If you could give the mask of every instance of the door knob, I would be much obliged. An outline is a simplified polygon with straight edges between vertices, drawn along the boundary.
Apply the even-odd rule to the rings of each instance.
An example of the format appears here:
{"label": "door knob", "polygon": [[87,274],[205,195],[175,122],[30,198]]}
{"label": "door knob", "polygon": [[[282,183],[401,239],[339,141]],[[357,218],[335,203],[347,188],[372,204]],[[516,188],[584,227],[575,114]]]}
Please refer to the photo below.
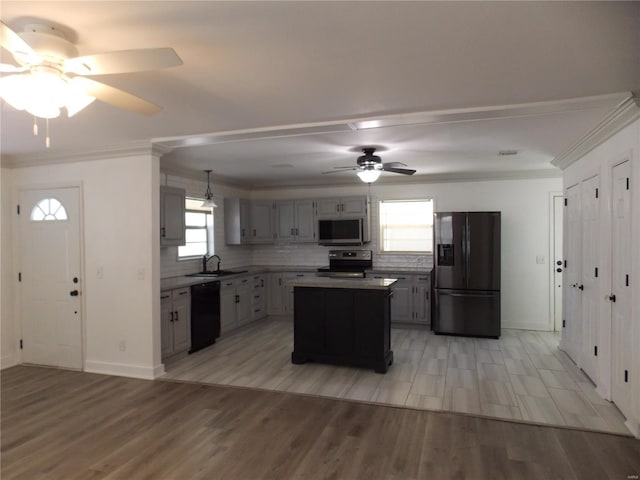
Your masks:
{"label": "door knob", "polygon": [[562,265],[562,261],[560,260],[559,259],[556,263],[558,266]]}
{"label": "door knob", "polygon": [[561,273],[562,271],[562,269],[561,268],[557,268],[556,271],[557,273]]}
{"label": "door knob", "polygon": [[77,290],[73,290],[70,292],[70,296],[77,296],[79,295],[79,291]]}

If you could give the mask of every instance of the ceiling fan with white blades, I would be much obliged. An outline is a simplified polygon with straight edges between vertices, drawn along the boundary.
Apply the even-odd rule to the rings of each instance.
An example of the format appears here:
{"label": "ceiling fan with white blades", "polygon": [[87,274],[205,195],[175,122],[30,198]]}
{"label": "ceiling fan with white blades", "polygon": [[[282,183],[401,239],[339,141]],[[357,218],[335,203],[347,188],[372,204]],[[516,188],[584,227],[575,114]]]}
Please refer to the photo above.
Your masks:
{"label": "ceiling fan with white blades", "polygon": [[333,171],[322,172],[323,174],[334,173],[349,170],[357,171],[358,176],[364,183],[371,183],[375,182],[383,171],[407,175],[412,175],[417,171],[413,169],[401,168],[408,166],[400,162],[392,162],[382,163],[381,157],[374,155],[376,147],[362,147],[363,155],[357,158],[357,166],[334,167]]}
{"label": "ceiling fan with white blades", "polygon": [[[86,77],[96,75],[119,74],[152,70],[181,65],[182,61],[172,48],[152,48],[116,51],[78,57],[78,49],[65,35],[61,29],[40,23],[26,24],[22,33],[17,33],[0,21],[0,46],[11,54],[17,65],[0,63],[0,97],[17,110],[24,110],[38,118],[51,119],[59,116],[62,108],[66,108],[68,116],[71,117],[97,99],[113,106],[145,115],[154,115],[163,109],[159,106],[130,93]],[[37,124],[34,117],[34,134],[37,134]],[[50,139],[47,134],[47,148]]]}

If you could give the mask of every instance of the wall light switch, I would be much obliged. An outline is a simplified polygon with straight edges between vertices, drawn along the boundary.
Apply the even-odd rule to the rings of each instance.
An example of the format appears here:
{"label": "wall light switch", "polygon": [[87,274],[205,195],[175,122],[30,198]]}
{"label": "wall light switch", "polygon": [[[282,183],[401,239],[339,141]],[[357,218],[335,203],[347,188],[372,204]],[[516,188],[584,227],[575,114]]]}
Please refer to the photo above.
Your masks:
{"label": "wall light switch", "polygon": [[545,262],[545,256],[538,255],[540,256],[536,256],[536,264],[544,264]]}

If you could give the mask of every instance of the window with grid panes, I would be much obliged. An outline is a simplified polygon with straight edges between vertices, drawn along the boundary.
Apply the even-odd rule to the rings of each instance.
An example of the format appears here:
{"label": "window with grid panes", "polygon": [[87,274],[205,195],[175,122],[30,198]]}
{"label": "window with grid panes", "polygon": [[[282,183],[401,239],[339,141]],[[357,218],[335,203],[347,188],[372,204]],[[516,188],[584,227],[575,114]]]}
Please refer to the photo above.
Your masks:
{"label": "window with grid panes", "polygon": [[178,257],[183,258],[203,256],[209,252],[213,252],[213,214],[211,208],[201,206],[203,201],[202,199],[186,198],[185,203],[185,235],[186,241],[185,246],[178,246]]}
{"label": "window with grid panes", "polygon": [[416,200],[381,200],[379,205],[380,235],[380,249],[382,253],[431,253],[433,237],[433,199],[418,199]]}

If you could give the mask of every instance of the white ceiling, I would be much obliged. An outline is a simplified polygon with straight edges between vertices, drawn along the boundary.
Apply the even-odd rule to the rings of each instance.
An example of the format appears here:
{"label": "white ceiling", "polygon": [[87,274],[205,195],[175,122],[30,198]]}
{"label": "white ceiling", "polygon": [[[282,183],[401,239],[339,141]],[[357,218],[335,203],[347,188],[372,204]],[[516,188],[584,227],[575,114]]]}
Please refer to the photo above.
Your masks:
{"label": "white ceiling", "polygon": [[[359,145],[381,145],[383,162],[400,161],[417,170],[417,175],[493,174],[550,170],[552,160],[598,123],[621,99],[612,94],[640,89],[640,2],[210,2],[206,1],[82,2],[1,1],[1,20],[17,31],[34,18],[68,28],[82,55],[123,49],[173,46],[185,65],[160,71],[104,76],[95,78],[164,106],[164,111],[153,117],[141,116],[96,102],[75,117],[51,120],[52,148],[45,152],[43,137],[32,137],[32,117],[3,104],[0,139],[3,159],[15,164],[34,156],[95,149],[149,140],[175,148],[162,159],[165,169],[213,170],[216,175],[250,186],[358,182],[353,172],[320,175],[336,166],[355,164]],[[357,129],[357,119],[386,119],[388,127]],[[380,181],[398,181],[407,177],[386,173]],[[498,156],[498,150],[518,150],[518,156]],[[279,126],[300,127],[294,132],[278,132]],[[409,112],[429,112],[415,117],[403,115]],[[6,52],[2,51],[2,62],[10,61]],[[521,108],[501,107],[525,103]]]}

